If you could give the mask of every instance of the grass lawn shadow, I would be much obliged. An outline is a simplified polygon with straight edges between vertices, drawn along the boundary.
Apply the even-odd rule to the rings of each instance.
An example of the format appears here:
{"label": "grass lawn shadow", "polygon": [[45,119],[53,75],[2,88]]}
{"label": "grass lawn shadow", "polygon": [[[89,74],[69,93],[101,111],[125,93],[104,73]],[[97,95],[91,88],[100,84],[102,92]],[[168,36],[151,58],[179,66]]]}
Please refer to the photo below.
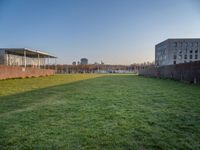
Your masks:
{"label": "grass lawn shadow", "polygon": [[106,76],[78,81],[70,83],[48,87],[0,97],[0,149],[93,149],[200,149],[200,144],[199,140],[200,136],[200,87],[194,85],[186,84],[168,80],[161,80],[130,75],[117,75],[113,76]]}

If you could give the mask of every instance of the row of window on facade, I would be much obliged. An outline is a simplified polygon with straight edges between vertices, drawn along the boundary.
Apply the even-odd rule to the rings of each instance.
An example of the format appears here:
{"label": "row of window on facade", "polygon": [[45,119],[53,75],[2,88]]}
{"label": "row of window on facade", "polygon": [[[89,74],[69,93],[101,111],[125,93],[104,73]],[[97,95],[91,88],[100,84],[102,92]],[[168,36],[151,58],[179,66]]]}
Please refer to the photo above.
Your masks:
{"label": "row of window on facade", "polygon": [[[184,54],[184,59],[188,59],[187,58],[188,55],[185,55]],[[198,55],[195,55],[194,59],[198,59]],[[182,55],[179,55],[179,59],[182,59]],[[193,55],[189,55],[191,57],[188,58],[193,59]],[[177,59],[177,57],[178,56],[174,55],[174,59]]]}
{"label": "row of window on facade", "polygon": [[198,44],[200,43],[196,42],[174,42],[174,47],[198,47]]}
{"label": "row of window on facade", "polygon": [[[195,59],[198,59],[198,50],[195,50]],[[193,50],[191,50],[190,53],[190,59],[193,59]],[[181,52],[180,50],[179,55],[182,59],[182,51]],[[176,54],[174,54],[174,59],[176,59]],[[187,59],[187,55],[186,54],[184,58]],[[187,54],[187,51],[186,52]]]}
{"label": "row of window on facade", "polygon": [[[185,58],[184,62],[186,63],[187,61],[186,60],[188,59],[188,55],[185,55],[184,56],[184,60]],[[190,62],[192,62],[193,56],[194,55],[189,55],[190,56],[189,59],[190,57]],[[174,64],[176,64],[176,55],[174,55]],[[198,59],[198,55],[195,55],[194,59],[198,60],[196,59]],[[181,56],[180,54],[179,59],[182,59],[182,55]]]}

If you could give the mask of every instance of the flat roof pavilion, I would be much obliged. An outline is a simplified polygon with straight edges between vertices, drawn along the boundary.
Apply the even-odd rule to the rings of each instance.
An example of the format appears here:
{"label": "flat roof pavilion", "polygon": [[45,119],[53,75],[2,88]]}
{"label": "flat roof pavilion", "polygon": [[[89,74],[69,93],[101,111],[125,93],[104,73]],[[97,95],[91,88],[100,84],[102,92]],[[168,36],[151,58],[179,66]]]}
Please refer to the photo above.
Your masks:
{"label": "flat roof pavilion", "polygon": [[51,63],[51,60],[55,60],[55,65],[57,57],[48,53],[40,51],[41,50],[35,50],[27,48],[0,48],[0,64],[2,64],[6,65],[6,64],[10,66],[24,66],[26,67],[27,65],[34,66],[44,66]]}
{"label": "flat roof pavilion", "polygon": [[48,53],[37,50],[35,50],[27,48],[0,48],[0,50],[5,50],[5,51],[7,54],[11,54],[15,55],[24,56],[24,54],[25,52],[27,57],[37,58],[39,54],[40,59],[41,58],[56,58],[58,57],[48,54]]}

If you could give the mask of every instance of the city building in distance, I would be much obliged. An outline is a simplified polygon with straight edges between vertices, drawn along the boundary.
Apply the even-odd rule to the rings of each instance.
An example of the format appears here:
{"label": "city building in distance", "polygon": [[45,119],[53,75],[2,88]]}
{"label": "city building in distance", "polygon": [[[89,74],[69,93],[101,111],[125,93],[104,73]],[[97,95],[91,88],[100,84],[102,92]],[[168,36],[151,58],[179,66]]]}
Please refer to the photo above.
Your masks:
{"label": "city building in distance", "polygon": [[73,60],[72,65],[76,65],[76,61],[74,61]]}
{"label": "city building in distance", "polygon": [[155,65],[157,66],[161,66],[177,64],[191,62],[200,60],[200,38],[196,39],[168,39],[160,43],[155,46]]}
{"label": "city building in distance", "polygon": [[80,63],[82,65],[87,65],[88,63],[88,59],[86,58],[81,58]]}

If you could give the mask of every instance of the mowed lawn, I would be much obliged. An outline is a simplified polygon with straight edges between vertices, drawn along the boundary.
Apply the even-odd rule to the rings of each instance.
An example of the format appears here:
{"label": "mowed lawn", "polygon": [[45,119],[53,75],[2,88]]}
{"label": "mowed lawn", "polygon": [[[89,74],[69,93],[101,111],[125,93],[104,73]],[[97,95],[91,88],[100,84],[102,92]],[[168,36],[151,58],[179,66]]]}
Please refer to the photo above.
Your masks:
{"label": "mowed lawn", "polygon": [[76,150],[81,149],[200,149],[200,86],[182,83],[175,81],[141,77],[133,75],[104,75],[86,74],[78,75],[57,75],[49,77],[45,77],[25,79],[17,79],[0,81],[0,149],[72,149]]}

